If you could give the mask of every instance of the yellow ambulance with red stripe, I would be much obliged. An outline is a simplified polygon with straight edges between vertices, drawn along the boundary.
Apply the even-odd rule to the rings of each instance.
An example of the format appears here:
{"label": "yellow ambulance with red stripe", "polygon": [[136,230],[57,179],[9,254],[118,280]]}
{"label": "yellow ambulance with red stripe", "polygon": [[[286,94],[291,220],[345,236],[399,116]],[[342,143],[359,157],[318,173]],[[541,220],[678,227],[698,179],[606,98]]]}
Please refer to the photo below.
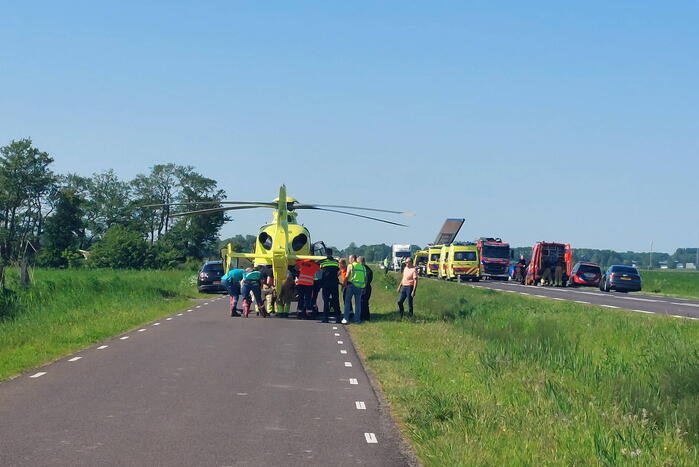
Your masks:
{"label": "yellow ambulance with red stripe", "polygon": [[479,281],[481,276],[480,269],[480,263],[477,244],[472,242],[456,242],[448,245],[448,251],[444,265],[444,271],[443,278],[447,280],[459,279],[463,281],[468,280],[475,281]]}

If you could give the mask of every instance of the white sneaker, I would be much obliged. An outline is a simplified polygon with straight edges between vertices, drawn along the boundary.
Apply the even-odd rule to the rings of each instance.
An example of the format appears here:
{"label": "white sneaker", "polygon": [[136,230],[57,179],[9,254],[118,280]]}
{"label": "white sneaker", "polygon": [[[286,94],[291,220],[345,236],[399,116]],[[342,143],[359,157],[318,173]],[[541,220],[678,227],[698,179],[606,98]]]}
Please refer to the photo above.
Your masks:
{"label": "white sneaker", "polygon": [[341,322],[341,324],[348,324],[348,321],[347,320],[343,318]]}

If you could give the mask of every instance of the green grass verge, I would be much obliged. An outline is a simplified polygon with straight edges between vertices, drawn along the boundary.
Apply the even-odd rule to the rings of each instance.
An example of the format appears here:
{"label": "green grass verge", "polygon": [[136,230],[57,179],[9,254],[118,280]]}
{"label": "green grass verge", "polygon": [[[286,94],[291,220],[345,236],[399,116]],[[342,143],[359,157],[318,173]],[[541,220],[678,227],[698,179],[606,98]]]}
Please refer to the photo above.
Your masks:
{"label": "green grass verge", "polygon": [[640,271],[642,277],[644,293],[645,292],[687,298],[695,298],[699,299],[699,272],[690,271],[648,270]]}
{"label": "green grass verge", "polygon": [[627,463],[637,465],[697,465],[699,461],[699,324],[689,321],[528,297],[423,279],[416,298],[416,320],[398,321],[393,285],[385,290],[378,274],[372,300],[372,321],[349,329],[370,370],[378,379],[405,435],[425,465],[575,465]]}
{"label": "green grass verge", "polygon": [[193,297],[197,296],[196,287],[190,283],[191,272],[177,271],[52,270],[40,270],[34,270],[34,282],[28,290],[23,290],[16,283],[16,274],[11,273],[8,279],[10,290],[0,305],[0,380],[10,377],[22,371],[55,359],[142,324],[185,307]]}

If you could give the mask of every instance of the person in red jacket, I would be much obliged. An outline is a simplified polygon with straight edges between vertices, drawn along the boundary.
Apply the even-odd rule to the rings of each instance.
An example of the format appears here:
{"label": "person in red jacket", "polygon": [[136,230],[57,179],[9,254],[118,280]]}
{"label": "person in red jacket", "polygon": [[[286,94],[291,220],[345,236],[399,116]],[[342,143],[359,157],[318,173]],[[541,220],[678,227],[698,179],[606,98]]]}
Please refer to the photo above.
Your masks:
{"label": "person in red jacket", "polygon": [[299,296],[298,309],[298,318],[303,319],[307,317],[311,317],[313,312],[313,296],[314,280],[316,272],[320,269],[319,265],[315,262],[311,260],[297,260],[296,266],[297,265],[299,272],[296,284]]}

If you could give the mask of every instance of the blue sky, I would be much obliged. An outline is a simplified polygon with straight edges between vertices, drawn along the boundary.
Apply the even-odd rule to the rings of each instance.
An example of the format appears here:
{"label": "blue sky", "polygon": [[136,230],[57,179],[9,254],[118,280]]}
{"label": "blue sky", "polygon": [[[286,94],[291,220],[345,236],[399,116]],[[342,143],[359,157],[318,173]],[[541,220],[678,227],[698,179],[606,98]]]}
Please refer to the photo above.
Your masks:
{"label": "blue sky", "polygon": [[[460,239],[497,235],[519,247],[541,240],[570,242],[577,247],[648,250],[652,239],[658,252],[699,244],[697,193],[699,175],[699,3],[632,1],[604,2],[336,2],[75,2],[2,2],[0,37],[0,144],[26,136],[55,157],[55,171],[88,174],[113,168],[125,179],[163,162],[195,165],[200,172],[218,180],[231,199],[272,199],[282,182],[303,202],[362,205],[415,211],[406,230],[332,214],[303,213],[301,218],[315,238],[337,245],[355,243],[426,243],[433,240],[444,217],[466,217]],[[266,211],[237,212],[223,234],[253,233],[269,215]]]}

